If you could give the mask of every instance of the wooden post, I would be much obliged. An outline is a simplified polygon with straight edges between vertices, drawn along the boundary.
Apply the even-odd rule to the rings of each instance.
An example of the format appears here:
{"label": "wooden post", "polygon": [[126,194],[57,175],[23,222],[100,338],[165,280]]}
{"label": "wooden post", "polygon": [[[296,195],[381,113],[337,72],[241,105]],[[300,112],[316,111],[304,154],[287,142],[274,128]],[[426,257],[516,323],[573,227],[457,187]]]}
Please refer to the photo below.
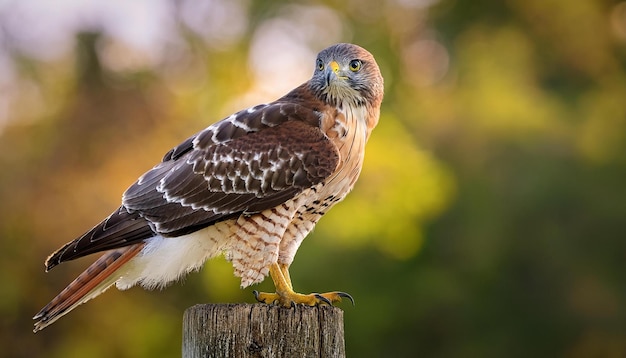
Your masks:
{"label": "wooden post", "polygon": [[264,304],[204,304],[191,307],[185,311],[183,321],[183,341],[182,354],[183,358],[214,358],[231,357],[235,358],[270,357],[306,357],[341,358],[345,357],[343,314],[341,309],[326,305],[313,307],[301,306],[290,308]]}

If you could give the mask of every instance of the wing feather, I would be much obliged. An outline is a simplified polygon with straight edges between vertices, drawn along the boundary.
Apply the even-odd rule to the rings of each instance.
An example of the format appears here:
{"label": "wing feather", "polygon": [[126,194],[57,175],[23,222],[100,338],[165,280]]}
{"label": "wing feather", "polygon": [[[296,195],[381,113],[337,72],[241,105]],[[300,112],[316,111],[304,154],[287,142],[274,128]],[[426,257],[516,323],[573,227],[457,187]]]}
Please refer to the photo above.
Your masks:
{"label": "wing feather", "polygon": [[[216,136],[216,142],[208,143],[202,140],[194,140],[195,147],[177,160],[159,164],[153,172],[147,174],[152,180],[143,180],[141,185],[136,184],[130,187],[124,196],[124,206],[130,210],[138,212],[154,224],[158,233],[169,236],[177,236],[199,226],[205,226],[243,212],[249,214],[273,207],[292,198],[305,189],[320,183],[336,169],[339,156],[337,149],[318,128],[301,121],[287,121],[270,127],[266,127],[226,141],[223,136]],[[321,156],[318,160],[310,160],[311,153]],[[156,176],[161,178],[157,185]],[[206,133],[201,136],[207,138]]]}
{"label": "wing feather", "polygon": [[48,271],[62,262],[78,258],[93,253],[130,245],[144,240],[155,235],[149,224],[150,223],[136,213],[129,213],[124,207],[120,207],[100,223],[78,238],[68,243],[49,256],[45,264],[47,272]]}
{"label": "wing feather", "polygon": [[217,222],[246,213],[250,214],[274,207],[294,197],[300,192],[325,180],[338,166],[339,152],[319,128],[319,114],[297,103],[277,102],[268,105],[261,105],[235,114],[211,126],[186,140],[165,155],[163,161],[139,178],[124,194],[121,207],[85,234],[64,246],[49,257],[46,264],[48,270],[62,262],[97,252],[138,243],[158,234],[174,237],[190,233]]}

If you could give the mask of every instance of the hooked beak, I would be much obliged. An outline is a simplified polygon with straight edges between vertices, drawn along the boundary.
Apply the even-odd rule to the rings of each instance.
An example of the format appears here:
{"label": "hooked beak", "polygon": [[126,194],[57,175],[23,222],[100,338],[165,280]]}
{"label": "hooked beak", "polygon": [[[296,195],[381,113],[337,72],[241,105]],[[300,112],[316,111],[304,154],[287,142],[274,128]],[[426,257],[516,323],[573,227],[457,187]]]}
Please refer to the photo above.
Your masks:
{"label": "hooked beak", "polygon": [[343,75],[339,65],[336,61],[332,60],[327,67],[326,80],[327,85],[328,85],[336,78],[340,79],[345,80],[349,77]]}

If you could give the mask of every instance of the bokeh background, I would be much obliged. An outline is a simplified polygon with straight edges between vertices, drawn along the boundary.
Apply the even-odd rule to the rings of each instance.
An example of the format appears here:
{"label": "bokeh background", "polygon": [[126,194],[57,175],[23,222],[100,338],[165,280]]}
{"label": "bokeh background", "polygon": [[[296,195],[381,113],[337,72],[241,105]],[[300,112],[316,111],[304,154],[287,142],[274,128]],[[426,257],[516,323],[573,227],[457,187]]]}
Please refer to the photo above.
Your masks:
{"label": "bokeh background", "polygon": [[354,42],[367,48],[377,57],[387,84],[381,120],[368,145],[364,171],[352,195],[323,218],[314,233],[303,244],[291,271],[298,291],[344,290],[356,297],[356,307],[344,303],[347,354],[356,357],[626,357],[626,2],[602,0],[474,0],[333,0],[296,2],[238,0],[34,1],[0,0],[0,355],[10,357],[179,357],[183,311],[193,304],[211,302],[253,302],[252,289],[272,290],[271,282],[243,290],[224,259],[210,261],[202,271],[163,291],[111,290],[34,336],[30,318],[91,261],[83,258],[44,274],[43,261],[50,252],[88,229],[120,204],[121,192],[174,145],[212,123],[246,106],[271,101],[311,77],[316,52],[335,42]]}

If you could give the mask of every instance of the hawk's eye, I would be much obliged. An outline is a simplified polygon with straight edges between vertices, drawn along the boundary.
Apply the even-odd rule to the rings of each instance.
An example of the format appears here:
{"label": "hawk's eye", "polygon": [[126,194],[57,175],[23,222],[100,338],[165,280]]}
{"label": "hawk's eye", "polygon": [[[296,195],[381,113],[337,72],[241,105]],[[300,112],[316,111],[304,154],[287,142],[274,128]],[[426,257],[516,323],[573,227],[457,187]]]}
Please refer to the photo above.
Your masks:
{"label": "hawk's eye", "polygon": [[318,70],[320,71],[324,70],[324,66],[325,68],[323,61],[320,59],[318,59],[316,65]]}
{"label": "hawk's eye", "polygon": [[349,67],[351,71],[356,72],[360,70],[362,65],[362,61],[358,60],[353,60],[349,62]]}

